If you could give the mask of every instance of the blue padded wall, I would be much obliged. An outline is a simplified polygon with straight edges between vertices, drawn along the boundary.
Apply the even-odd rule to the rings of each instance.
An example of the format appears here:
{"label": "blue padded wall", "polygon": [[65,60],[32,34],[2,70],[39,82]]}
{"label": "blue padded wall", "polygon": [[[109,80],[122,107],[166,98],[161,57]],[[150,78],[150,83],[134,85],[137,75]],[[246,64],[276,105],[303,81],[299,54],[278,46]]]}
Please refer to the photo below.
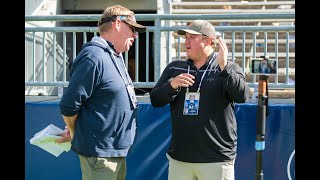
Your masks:
{"label": "blue padded wall", "polygon": [[[171,121],[169,109],[169,105],[161,108],[154,108],[149,104],[141,102],[138,111],[138,123],[137,134],[134,145],[130,150],[127,160],[127,176],[126,180],[167,180],[167,173],[168,163],[165,154],[170,142],[171,132]],[[35,146],[30,144],[29,141],[33,135],[48,125],[53,124],[63,129],[65,125],[59,111],[57,102],[43,102],[37,103],[25,103],[25,180],[81,180],[81,174],[78,156],[72,151],[62,153],[58,158]],[[263,152],[263,164],[264,180],[287,180],[289,176],[294,179],[295,160],[294,156],[295,144],[295,105],[291,104],[269,104],[270,115],[266,118],[266,133],[265,138],[266,144],[266,148]],[[236,111],[238,130],[238,154],[235,167],[236,180],[253,180],[256,172],[256,153],[255,149],[257,104],[245,104],[237,104],[235,109]]]}

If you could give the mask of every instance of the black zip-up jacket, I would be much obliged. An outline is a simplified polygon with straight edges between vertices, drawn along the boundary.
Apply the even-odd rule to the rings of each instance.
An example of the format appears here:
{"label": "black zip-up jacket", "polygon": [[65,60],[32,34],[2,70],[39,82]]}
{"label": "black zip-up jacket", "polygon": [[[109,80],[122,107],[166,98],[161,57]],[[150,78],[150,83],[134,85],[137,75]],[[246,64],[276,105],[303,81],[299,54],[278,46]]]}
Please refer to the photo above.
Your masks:
{"label": "black zip-up jacket", "polygon": [[201,85],[199,110],[198,115],[183,115],[183,111],[186,88],[182,87],[180,91],[173,89],[168,80],[182,73],[187,73],[190,65],[190,74],[195,76],[195,83],[189,87],[189,92],[196,92],[198,88],[202,75],[205,71],[214,52],[208,58],[206,64],[202,66],[199,70],[194,66],[192,60],[180,61],[173,61],[166,67],[157,83],[150,93],[151,103],[153,107],[161,107],[170,103],[170,107],[172,123],[172,134],[170,147],[167,152],[172,158],[180,161],[196,163],[220,162],[229,161],[236,158],[237,140],[237,126],[234,109],[234,103],[244,103],[249,97],[249,87],[245,81],[245,77],[240,66],[238,64],[228,61],[223,71],[221,71],[215,59],[211,64],[204,77]]}

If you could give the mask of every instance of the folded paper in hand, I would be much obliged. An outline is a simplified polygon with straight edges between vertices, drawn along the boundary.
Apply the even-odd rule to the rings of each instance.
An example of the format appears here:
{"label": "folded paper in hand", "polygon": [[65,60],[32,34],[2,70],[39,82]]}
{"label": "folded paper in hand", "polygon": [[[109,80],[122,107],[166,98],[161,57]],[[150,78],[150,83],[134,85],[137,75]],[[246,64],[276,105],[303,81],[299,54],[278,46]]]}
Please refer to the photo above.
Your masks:
{"label": "folded paper in hand", "polygon": [[56,143],[55,140],[61,138],[60,134],[64,132],[65,131],[61,129],[51,124],[39,132],[35,134],[33,138],[30,139],[30,143],[39,147],[57,157],[64,151],[68,152],[70,150],[71,146],[71,142],[60,143]]}

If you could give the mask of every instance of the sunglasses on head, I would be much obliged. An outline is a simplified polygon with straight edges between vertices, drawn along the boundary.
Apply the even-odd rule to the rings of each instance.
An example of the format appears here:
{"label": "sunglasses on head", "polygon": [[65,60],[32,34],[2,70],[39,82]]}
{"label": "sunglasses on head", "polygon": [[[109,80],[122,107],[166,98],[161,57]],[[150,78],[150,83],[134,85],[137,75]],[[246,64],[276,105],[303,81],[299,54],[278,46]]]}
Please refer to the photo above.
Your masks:
{"label": "sunglasses on head", "polygon": [[106,17],[102,18],[100,22],[99,21],[99,25],[101,25],[106,22],[113,21],[114,21],[118,18],[123,22],[125,22],[128,26],[129,24],[129,26],[132,31],[133,32],[135,33],[136,32],[135,27],[134,27],[128,23],[126,21],[126,17],[127,19],[126,15],[114,15],[110,17]]}

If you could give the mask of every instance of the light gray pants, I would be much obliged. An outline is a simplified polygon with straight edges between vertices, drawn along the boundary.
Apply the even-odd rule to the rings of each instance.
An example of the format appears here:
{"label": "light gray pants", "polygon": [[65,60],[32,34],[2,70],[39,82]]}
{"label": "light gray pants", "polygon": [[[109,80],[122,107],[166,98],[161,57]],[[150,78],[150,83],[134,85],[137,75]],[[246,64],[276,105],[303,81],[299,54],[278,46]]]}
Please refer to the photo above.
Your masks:
{"label": "light gray pants", "polygon": [[82,174],[82,180],[125,180],[126,174],[126,162],[125,157],[108,157],[104,158],[96,157],[86,157],[79,155]]}
{"label": "light gray pants", "polygon": [[169,169],[168,180],[175,180],[179,179],[184,180],[233,180],[235,179],[234,174],[234,164],[235,160],[233,160],[229,162],[207,163],[191,163],[178,161],[174,159],[171,158],[170,155],[166,154],[167,157],[169,161]]}

